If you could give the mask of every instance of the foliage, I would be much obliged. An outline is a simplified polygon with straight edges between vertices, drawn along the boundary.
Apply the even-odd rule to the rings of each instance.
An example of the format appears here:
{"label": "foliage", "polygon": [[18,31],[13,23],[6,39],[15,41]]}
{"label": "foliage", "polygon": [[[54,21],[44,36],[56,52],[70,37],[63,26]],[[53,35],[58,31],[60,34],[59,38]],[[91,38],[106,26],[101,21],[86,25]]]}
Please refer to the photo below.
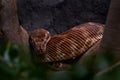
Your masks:
{"label": "foliage", "polygon": [[109,72],[109,73],[104,75],[96,76],[96,73],[103,70],[108,68],[110,66],[115,63],[113,55],[108,56],[108,53],[111,54],[109,53],[111,52],[106,52],[104,56],[102,55],[101,55],[97,58],[95,58],[91,57],[91,58],[82,63],[78,63],[73,66],[72,69],[71,69],[67,71],[53,71],[48,68],[45,64],[35,64],[32,62],[32,58],[30,58],[30,54],[24,52],[21,47],[20,47],[16,45],[11,45],[9,42],[7,46],[0,46],[0,80],[33,80],[118,80],[120,79],[119,75],[120,73],[120,68],[118,67],[117,67]]}

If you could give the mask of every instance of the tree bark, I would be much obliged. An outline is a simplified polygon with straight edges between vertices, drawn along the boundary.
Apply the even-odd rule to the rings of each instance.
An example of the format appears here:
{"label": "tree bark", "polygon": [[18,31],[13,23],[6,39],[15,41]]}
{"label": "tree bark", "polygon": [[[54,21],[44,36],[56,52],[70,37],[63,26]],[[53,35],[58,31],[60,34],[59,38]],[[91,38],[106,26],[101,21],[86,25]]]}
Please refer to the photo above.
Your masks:
{"label": "tree bark", "polygon": [[111,0],[111,4],[109,10],[107,19],[106,24],[105,30],[104,33],[100,46],[99,51],[101,52],[111,49],[109,50],[113,50],[114,54],[116,57],[116,59],[120,60],[120,0]]}
{"label": "tree bark", "polygon": [[16,0],[0,0],[0,2],[2,6],[0,13],[0,39],[1,37],[0,42],[0,46],[1,44],[5,45],[9,42],[13,44],[16,44],[20,46],[22,50],[23,53],[20,54],[22,59],[22,60],[30,62],[29,59],[30,58],[28,54],[27,53],[29,52],[28,43],[28,34],[26,30],[22,27],[19,25],[19,22],[17,12]]}
{"label": "tree bark", "polygon": [[17,15],[17,11],[16,0],[0,0],[1,5],[3,6],[0,12],[0,30],[4,37],[7,42],[9,41],[9,42],[23,46],[27,48],[28,46],[28,35],[25,29],[22,28],[19,24],[18,16]]}

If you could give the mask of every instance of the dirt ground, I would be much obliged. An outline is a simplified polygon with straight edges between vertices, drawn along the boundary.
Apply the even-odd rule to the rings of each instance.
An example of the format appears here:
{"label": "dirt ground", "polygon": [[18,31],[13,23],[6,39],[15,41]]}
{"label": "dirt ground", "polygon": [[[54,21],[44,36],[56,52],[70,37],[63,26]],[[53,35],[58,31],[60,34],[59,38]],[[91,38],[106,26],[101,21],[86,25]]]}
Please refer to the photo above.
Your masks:
{"label": "dirt ground", "polygon": [[17,0],[18,6],[18,11],[19,15],[20,23],[28,32],[30,32],[35,29],[42,28],[49,30],[52,34],[58,34],[63,32],[76,25],[77,25],[90,21],[94,22],[105,23],[106,18],[110,2],[110,0]]}

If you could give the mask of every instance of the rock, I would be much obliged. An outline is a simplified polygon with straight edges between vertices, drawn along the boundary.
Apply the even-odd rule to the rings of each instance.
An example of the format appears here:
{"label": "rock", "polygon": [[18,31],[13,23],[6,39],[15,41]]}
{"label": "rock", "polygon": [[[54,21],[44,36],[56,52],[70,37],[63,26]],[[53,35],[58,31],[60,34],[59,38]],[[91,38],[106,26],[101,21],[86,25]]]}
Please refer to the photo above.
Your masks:
{"label": "rock", "polygon": [[28,32],[30,32],[35,29],[42,28],[49,30],[52,34],[57,34],[61,33],[74,26],[82,23],[90,21],[102,23],[105,23],[106,18],[110,2],[110,0],[18,0],[18,10],[20,22],[21,25],[26,28]]}

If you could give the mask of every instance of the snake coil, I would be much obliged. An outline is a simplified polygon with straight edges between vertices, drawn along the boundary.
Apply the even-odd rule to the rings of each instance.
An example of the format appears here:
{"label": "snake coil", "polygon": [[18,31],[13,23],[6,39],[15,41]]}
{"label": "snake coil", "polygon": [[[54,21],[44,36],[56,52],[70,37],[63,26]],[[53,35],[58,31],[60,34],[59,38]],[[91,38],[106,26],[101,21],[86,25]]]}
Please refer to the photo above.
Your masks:
{"label": "snake coil", "polygon": [[[39,44],[41,40],[39,40],[45,37],[39,35],[44,34],[39,29],[32,32],[29,39],[30,45],[34,50],[32,52],[33,54],[37,56],[38,60],[41,62],[54,62],[67,60],[76,58],[76,57],[81,55],[83,54],[98,41],[102,38],[103,33],[104,29],[104,25],[102,24],[91,22],[90,22],[76,26],[65,32],[57,35],[55,35],[50,38],[45,38],[50,40],[46,43],[45,50],[44,54],[40,54],[42,53],[38,51],[35,51],[37,49],[35,48],[40,49],[40,44]],[[49,35],[50,36],[49,32],[45,35]],[[41,55],[36,55],[39,54]],[[43,30],[44,32],[44,29]]]}

